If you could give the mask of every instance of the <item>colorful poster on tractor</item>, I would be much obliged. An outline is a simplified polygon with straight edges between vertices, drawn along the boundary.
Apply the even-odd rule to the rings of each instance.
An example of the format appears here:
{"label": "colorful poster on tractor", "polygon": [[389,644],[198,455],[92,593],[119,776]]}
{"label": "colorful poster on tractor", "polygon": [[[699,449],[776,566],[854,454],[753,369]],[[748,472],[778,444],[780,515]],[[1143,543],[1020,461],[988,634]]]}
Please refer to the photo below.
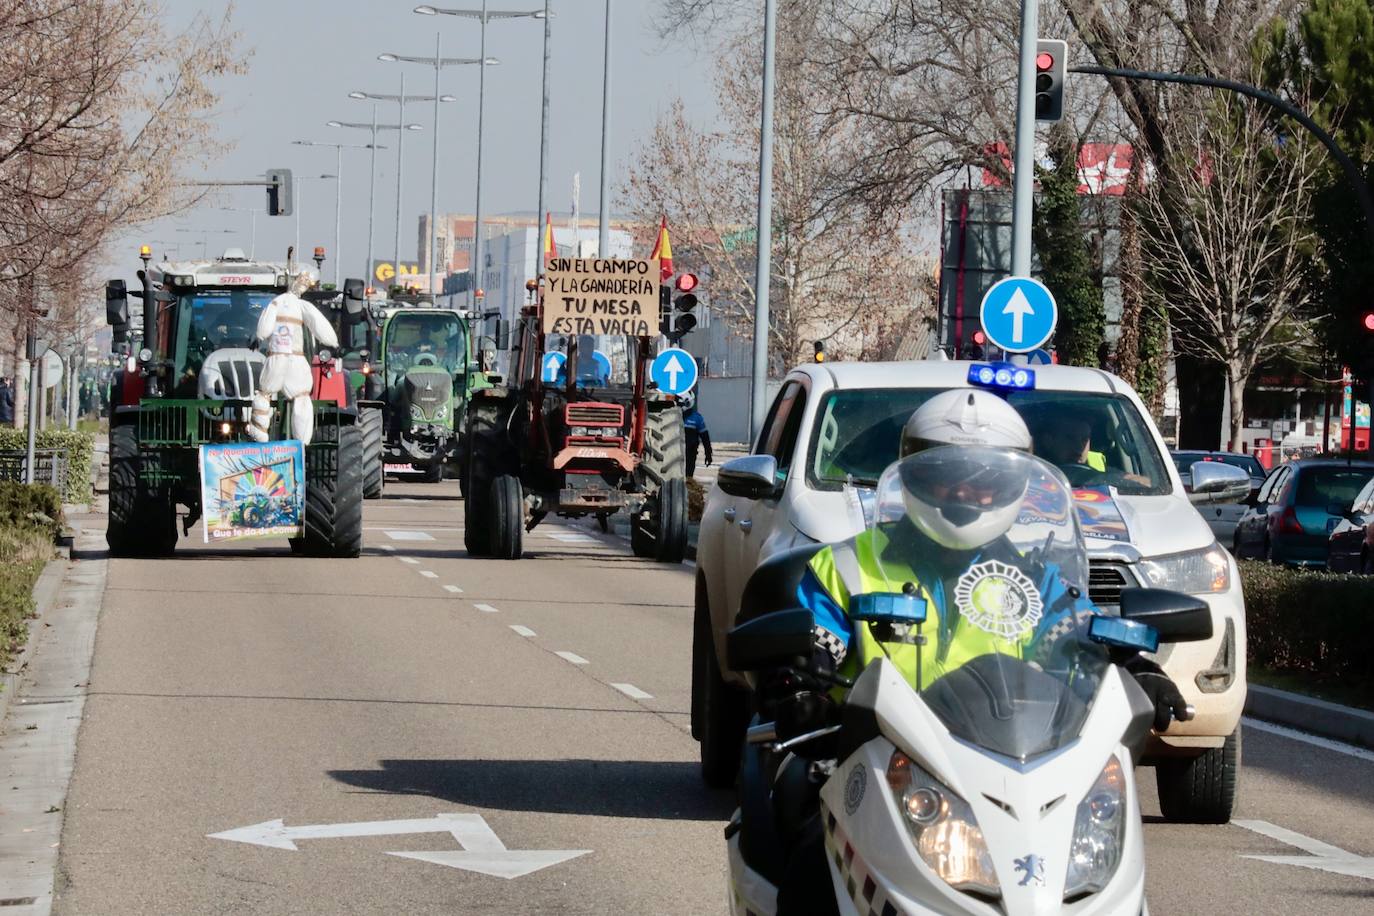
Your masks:
{"label": "colorful poster on tractor", "polygon": [[200,465],[205,543],[252,537],[295,537],[303,534],[303,510],[305,494],[304,449],[301,441],[290,440],[264,443],[243,442],[200,446]]}

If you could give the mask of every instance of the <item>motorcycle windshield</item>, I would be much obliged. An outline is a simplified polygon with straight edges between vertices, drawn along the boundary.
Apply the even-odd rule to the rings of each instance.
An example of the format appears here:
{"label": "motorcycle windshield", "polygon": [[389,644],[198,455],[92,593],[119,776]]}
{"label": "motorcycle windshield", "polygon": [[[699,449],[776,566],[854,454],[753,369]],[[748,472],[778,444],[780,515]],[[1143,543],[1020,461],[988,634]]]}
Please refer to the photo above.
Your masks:
{"label": "motorcycle windshield", "polygon": [[894,626],[891,620],[868,622],[873,642],[894,661],[926,704],[955,736],[990,751],[1021,760],[1059,748],[1078,735],[1109,661],[1106,650],[1088,639],[1088,625],[1094,610],[1087,596],[1088,562],[1070,489],[1060,470],[1026,453],[978,447],[946,446],[924,451],[894,464],[880,478],[869,539],[872,561],[862,591],[922,597],[927,617],[918,629]]}

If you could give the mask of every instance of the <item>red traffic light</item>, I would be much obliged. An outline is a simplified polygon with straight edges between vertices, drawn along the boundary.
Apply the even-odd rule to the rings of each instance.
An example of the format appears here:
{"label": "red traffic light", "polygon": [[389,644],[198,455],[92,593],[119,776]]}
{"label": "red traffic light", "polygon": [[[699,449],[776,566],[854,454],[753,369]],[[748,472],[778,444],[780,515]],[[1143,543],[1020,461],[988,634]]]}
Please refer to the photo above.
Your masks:
{"label": "red traffic light", "polygon": [[675,285],[677,291],[686,293],[692,291],[698,284],[698,279],[695,274],[687,273],[683,273],[678,276]]}
{"label": "red traffic light", "polygon": [[986,336],[984,331],[980,329],[975,331],[972,336],[972,340],[974,344],[981,346],[986,343]]}
{"label": "red traffic light", "polygon": [[1054,68],[1055,59],[1053,55],[1047,52],[1040,52],[1035,59],[1035,63],[1037,71],[1046,71]]}
{"label": "red traffic light", "polygon": [[1367,330],[1374,331],[1374,312],[1370,312],[1365,314],[1363,318],[1363,325]]}

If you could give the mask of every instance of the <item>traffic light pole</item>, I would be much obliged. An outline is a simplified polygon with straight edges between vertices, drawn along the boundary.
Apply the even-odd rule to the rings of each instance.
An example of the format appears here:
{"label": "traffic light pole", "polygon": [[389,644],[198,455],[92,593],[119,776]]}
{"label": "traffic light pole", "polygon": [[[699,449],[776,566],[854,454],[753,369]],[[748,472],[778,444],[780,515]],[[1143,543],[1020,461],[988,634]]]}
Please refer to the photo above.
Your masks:
{"label": "traffic light pole", "polygon": [[1031,274],[1032,220],[1034,201],[1034,151],[1036,118],[1035,103],[1036,63],[1038,31],[1038,0],[1022,0],[1018,90],[1013,180],[1013,203],[1012,276],[1029,278]]}
{"label": "traffic light pole", "polygon": [[1368,232],[1374,241],[1374,199],[1358,168],[1332,137],[1301,109],[1277,95],[1239,81],[1189,74],[1102,67],[1093,65],[1070,67],[1069,72],[1130,80],[1163,82],[1227,90],[1259,101],[1294,119],[1319,140],[1340,166],[1355,192],[1364,213]]}

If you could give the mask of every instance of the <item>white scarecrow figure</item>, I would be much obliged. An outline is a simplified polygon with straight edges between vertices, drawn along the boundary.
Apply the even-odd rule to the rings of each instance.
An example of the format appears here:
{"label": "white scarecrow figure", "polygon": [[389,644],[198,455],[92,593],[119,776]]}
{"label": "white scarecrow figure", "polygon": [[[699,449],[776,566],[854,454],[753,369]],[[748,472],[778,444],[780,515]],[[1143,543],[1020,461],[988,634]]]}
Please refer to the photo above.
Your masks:
{"label": "white scarecrow figure", "polygon": [[294,437],[307,445],[311,440],[313,431],[312,376],[311,365],[304,351],[304,331],[308,328],[318,345],[333,348],[338,345],[335,331],[326,318],[313,304],[300,297],[317,282],[311,271],[301,270],[293,279],[288,292],[276,296],[264,309],[258,321],[256,336],[264,344],[266,363],[252,405],[252,419],[247,433],[256,441],[267,442],[272,414],[272,400],[279,392],[293,400],[292,416]]}

